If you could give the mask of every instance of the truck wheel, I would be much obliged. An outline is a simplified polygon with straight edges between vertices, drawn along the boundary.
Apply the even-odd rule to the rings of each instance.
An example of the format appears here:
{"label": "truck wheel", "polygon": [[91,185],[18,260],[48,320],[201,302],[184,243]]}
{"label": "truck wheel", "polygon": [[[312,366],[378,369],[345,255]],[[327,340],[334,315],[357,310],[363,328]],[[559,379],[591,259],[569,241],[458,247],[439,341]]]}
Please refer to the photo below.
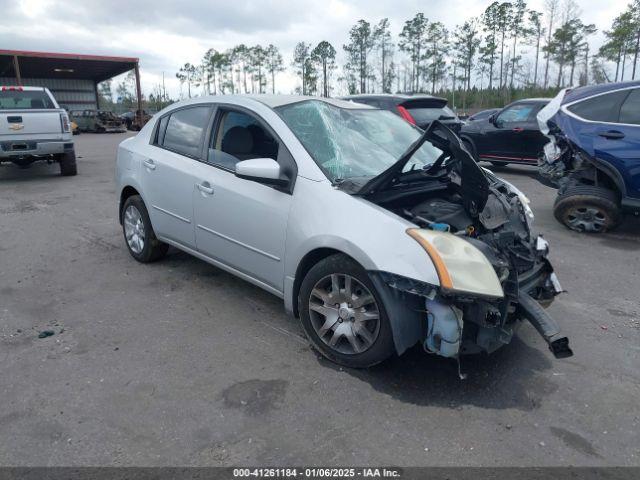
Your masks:
{"label": "truck wheel", "polygon": [[391,327],[383,304],[365,270],[350,258],[339,254],[330,256],[319,262],[309,270],[301,284],[298,300],[298,304],[302,326],[310,341],[321,354],[333,362],[352,368],[364,368],[380,363],[393,354],[394,348]]}
{"label": "truck wheel", "polygon": [[145,205],[142,199],[139,195],[133,195],[126,200],[122,211],[122,226],[126,244],[129,251],[133,258],[142,263],[148,263],[153,262],[163,257],[167,252],[169,246],[158,240],[155,234]]}
{"label": "truck wheel", "polygon": [[77,175],[77,166],[75,153],[74,149],[66,152],[60,156],[58,161],[60,166],[61,176],[73,176]]}
{"label": "truck wheel", "polygon": [[621,210],[617,193],[613,191],[600,187],[588,185],[570,185],[556,197],[554,205],[554,215],[558,221],[573,230],[581,232],[600,233],[613,229],[618,225],[621,219]]}

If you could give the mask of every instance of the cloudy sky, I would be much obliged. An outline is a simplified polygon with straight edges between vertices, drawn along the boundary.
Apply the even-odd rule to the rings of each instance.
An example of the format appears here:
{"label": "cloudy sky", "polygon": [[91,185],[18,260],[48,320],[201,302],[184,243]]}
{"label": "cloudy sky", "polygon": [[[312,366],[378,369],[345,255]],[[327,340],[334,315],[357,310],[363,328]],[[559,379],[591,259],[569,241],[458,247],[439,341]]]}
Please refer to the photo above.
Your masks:
{"label": "cloudy sky", "polygon": [[[164,71],[168,90],[176,97],[180,89],[174,74],[184,62],[198,63],[207,48],[223,50],[239,43],[250,45],[272,43],[279,47],[289,66],[294,44],[302,40],[315,44],[322,40],[329,40],[340,53],[350,28],[360,17],[375,23],[386,16],[390,19],[394,35],[400,31],[404,21],[421,11],[431,20],[443,22],[449,29],[471,16],[479,15],[491,0],[290,0],[194,0],[190,1],[136,0],[0,0],[0,48],[42,51],[129,56],[139,57],[141,62],[143,89],[148,92],[160,82]],[[600,32],[591,40],[596,48],[601,42],[603,29],[609,28],[612,19],[626,7],[627,0],[575,0],[583,13],[583,22],[596,24]],[[276,82],[278,91],[289,93],[296,85],[296,78],[290,73],[282,73]],[[530,8],[543,10],[543,0],[528,0]]]}

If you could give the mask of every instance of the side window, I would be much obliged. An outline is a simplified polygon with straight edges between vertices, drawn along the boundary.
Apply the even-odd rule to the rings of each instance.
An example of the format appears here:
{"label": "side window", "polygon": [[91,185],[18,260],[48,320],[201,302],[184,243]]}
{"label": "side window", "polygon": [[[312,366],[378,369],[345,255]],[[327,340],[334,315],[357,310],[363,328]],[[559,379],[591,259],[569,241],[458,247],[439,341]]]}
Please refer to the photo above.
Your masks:
{"label": "side window", "polygon": [[170,116],[165,116],[160,120],[156,134],[156,139],[154,143],[161,146],[163,143],[165,135],[167,124],[169,120]]}
{"label": "side window", "polygon": [[[198,106],[175,111],[169,116],[163,138],[158,137],[158,144],[163,147],[181,154],[194,157],[200,155],[201,142],[209,120],[210,112],[210,106]],[[160,128],[162,126],[162,118]]]}
{"label": "side window", "polygon": [[568,107],[569,111],[586,120],[601,122],[618,122],[622,103],[630,92],[627,90],[622,90],[586,99]]}
{"label": "side window", "polygon": [[495,122],[499,125],[514,123],[521,123],[526,122],[532,113],[535,106],[532,104],[516,104],[506,109],[500,113]]}
{"label": "side window", "polygon": [[279,144],[267,130],[263,127],[258,119],[246,113],[235,111],[221,111],[216,134],[212,136],[212,142],[209,148],[208,155],[208,162],[234,171],[236,162],[256,158],[269,158],[277,160],[279,148]]}
{"label": "side window", "polygon": [[632,90],[621,107],[619,121],[621,123],[640,125],[640,88]]}

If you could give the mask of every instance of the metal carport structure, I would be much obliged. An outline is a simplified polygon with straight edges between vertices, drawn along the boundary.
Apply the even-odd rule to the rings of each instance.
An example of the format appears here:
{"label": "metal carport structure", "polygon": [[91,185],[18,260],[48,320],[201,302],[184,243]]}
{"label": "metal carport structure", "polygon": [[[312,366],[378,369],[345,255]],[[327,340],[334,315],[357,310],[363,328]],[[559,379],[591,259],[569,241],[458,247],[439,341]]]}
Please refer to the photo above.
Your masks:
{"label": "metal carport structure", "polygon": [[142,112],[142,100],[139,67],[139,59],[134,57],[121,57],[60,53],[40,52],[0,49],[0,84],[8,84],[36,86],[42,86],[50,89],[60,104],[69,108],[80,109],[99,108],[99,98],[96,86],[101,82],[126,72],[133,70],[135,74],[138,110]]}

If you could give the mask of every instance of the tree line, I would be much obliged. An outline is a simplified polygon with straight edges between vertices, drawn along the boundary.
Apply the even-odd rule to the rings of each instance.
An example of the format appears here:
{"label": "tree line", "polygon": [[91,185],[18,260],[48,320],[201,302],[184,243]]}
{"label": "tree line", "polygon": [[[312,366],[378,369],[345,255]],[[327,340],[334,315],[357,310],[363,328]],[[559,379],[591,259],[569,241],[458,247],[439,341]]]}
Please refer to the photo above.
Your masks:
{"label": "tree line", "polygon": [[[277,74],[289,68],[299,79],[295,94],[331,96],[340,93],[430,93],[447,97],[453,106],[468,108],[500,106],[515,99],[527,96],[550,96],[564,86],[640,78],[638,59],[640,48],[640,0],[633,0],[604,33],[605,43],[591,52],[589,39],[597,32],[596,25],[582,22],[580,9],[574,0],[545,0],[542,12],[530,8],[525,0],[493,1],[480,16],[468,18],[450,30],[442,22],[431,20],[423,13],[418,13],[404,22],[398,35],[394,37],[388,17],[374,23],[361,18],[349,30],[346,43],[338,47],[325,40],[315,45],[301,40],[296,44],[291,58],[286,62],[277,45],[238,45],[224,51],[209,49],[198,64],[185,63],[176,74],[185,96],[234,93],[276,93]],[[167,100],[166,92],[159,85],[149,97],[160,103]],[[118,87],[119,97],[127,91],[124,80]]]}

